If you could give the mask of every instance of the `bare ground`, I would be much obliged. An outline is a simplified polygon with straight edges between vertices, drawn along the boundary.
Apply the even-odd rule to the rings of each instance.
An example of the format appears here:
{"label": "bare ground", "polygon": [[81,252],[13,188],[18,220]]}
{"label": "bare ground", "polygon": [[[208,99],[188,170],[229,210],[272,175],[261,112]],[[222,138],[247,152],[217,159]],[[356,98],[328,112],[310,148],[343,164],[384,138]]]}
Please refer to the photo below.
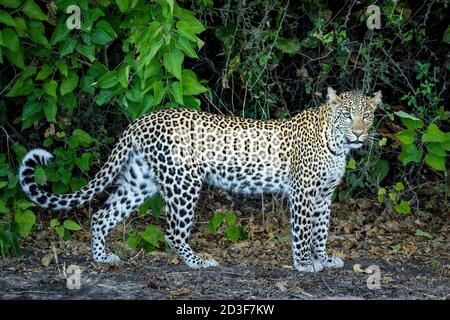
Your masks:
{"label": "bare ground", "polygon": [[[448,217],[423,213],[401,218],[377,211],[372,202],[362,199],[349,201],[346,205],[335,206],[330,238],[330,251],[346,260],[345,268],[338,270],[326,270],[319,273],[307,274],[298,273],[291,266],[289,231],[286,215],[279,214],[282,209],[271,200],[241,200],[221,194],[218,201],[216,195],[200,202],[198,219],[191,241],[192,246],[199,251],[207,252],[219,261],[220,267],[203,270],[192,270],[184,266],[171,252],[159,252],[129,251],[122,236],[133,227],[150,222],[148,216],[140,217],[118,228],[110,242],[113,251],[124,256],[124,261],[112,266],[90,263],[89,234],[80,230],[71,241],[62,242],[50,234],[47,227],[27,243],[22,257],[0,260],[0,298],[5,299],[347,299],[450,299],[450,269]],[[224,240],[222,235],[212,236],[203,234],[202,228],[211,215],[203,212],[232,210],[238,214],[251,239],[234,243]],[[74,275],[65,269],[70,265],[77,265],[81,270],[80,289],[68,289],[66,276]],[[379,289],[367,287],[369,274],[364,272],[371,265],[380,268]],[[427,232],[429,236],[417,235],[417,229]],[[246,213],[262,210],[264,214],[251,215]],[[86,219],[80,219],[87,228],[90,220]]]}

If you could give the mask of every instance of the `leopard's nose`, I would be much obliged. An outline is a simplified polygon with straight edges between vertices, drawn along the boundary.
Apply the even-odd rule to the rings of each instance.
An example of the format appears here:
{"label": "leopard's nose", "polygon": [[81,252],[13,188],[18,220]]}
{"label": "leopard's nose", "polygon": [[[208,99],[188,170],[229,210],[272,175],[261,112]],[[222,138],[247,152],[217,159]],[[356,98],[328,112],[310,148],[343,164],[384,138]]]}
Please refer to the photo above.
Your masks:
{"label": "leopard's nose", "polygon": [[364,132],[359,130],[353,130],[352,132],[355,136],[358,140],[360,137]]}

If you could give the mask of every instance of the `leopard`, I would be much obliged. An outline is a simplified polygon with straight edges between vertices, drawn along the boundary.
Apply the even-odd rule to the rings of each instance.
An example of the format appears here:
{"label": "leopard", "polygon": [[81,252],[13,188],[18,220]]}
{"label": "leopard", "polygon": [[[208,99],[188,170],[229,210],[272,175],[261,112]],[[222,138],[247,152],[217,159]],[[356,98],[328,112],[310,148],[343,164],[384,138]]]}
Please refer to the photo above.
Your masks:
{"label": "leopard", "polygon": [[288,200],[293,267],[300,272],[318,272],[327,268],[342,268],[345,262],[337,256],[328,255],[326,246],[328,237],[333,193],[342,180],[350,152],[368,143],[376,109],[382,101],[381,90],[371,96],[354,90],[338,94],[333,88],[328,87],[325,101],[319,106],[306,108],[293,116],[283,119],[261,120],[215,114],[189,108],[177,108],[155,111],[141,117],[128,126],[118,140],[107,160],[91,181],[76,192],[61,194],[54,194],[37,184],[34,175],[38,165],[47,166],[54,158],[50,152],[39,148],[30,150],[23,159],[19,171],[19,180],[23,190],[34,203],[50,210],[68,210],[88,203],[108,188],[112,190],[102,206],[92,217],[90,226],[92,258],[95,263],[117,263],[120,258],[106,249],[106,238],[115,227],[131,215],[142,203],[159,193],[164,200],[164,212],[166,219],[165,239],[170,249],[188,266],[195,269],[219,266],[215,258],[203,258],[194,251],[189,244],[195,209],[204,184],[238,194],[253,195],[266,193],[283,194]]}

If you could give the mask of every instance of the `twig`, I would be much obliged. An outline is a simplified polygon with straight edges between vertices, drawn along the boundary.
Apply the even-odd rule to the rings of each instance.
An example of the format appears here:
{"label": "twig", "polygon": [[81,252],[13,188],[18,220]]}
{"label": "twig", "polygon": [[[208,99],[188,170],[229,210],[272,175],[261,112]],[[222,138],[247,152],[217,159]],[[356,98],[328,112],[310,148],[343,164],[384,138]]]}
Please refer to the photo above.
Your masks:
{"label": "twig", "polygon": [[269,52],[267,58],[261,71],[258,75],[256,79],[253,83],[250,88],[251,91],[253,88],[260,79],[263,73],[266,69],[268,61],[269,61],[272,54],[273,48],[274,48],[276,43],[283,24],[284,20],[286,16],[288,7],[289,5],[289,1],[287,1],[287,3],[284,9],[283,15],[280,21],[278,29],[273,42],[269,50]]}

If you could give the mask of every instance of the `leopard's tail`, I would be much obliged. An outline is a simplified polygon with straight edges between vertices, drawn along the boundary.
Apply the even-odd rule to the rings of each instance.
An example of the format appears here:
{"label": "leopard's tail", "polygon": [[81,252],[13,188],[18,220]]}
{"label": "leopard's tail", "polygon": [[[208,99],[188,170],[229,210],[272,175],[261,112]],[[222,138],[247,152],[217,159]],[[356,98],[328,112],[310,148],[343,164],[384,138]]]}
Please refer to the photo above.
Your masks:
{"label": "leopard's tail", "polygon": [[53,194],[41,189],[36,183],[34,178],[37,165],[41,164],[44,165],[49,164],[53,159],[53,155],[45,150],[41,149],[34,149],[28,152],[22,161],[19,171],[19,180],[23,190],[33,202],[44,208],[55,210],[67,209],[81,205],[92,200],[95,195],[103,191],[106,187],[112,183],[121,171],[122,166],[126,164],[132,148],[128,137],[124,136],[120,140],[115,147],[107,161],[91,181],[77,192],[59,195]]}

